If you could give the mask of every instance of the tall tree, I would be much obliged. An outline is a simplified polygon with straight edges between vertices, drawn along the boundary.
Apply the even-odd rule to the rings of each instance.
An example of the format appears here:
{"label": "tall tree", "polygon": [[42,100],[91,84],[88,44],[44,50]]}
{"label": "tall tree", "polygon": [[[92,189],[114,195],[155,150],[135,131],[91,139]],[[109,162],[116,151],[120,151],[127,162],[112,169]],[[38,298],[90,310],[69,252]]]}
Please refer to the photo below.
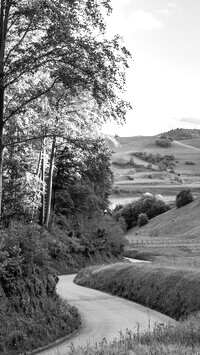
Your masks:
{"label": "tall tree", "polygon": [[[109,13],[111,9],[109,0],[90,0],[86,1],[80,0],[75,1],[67,0],[0,0],[0,7],[0,212],[1,210],[2,180],[3,152],[4,148],[7,144],[18,143],[22,138],[18,137],[17,142],[12,142],[12,137],[5,137],[7,127],[21,114],[25,115],[31,104],[48,93],[58,85],[62,84],[67,97],[76,95],[82,91],[86,92],[95,100],[99,110],[99,116],[103,120],[108,120],[112,115],[115,119],[124,120],[129,104],[120,98],[119,93],[125,85],[125,70],[128,66],[129,53],[117,37],[109,41],[104,36],[105,24],[103,18],[103,9]],[[29,131],[27,140],[32,138]],[[37,136],[42,136],[40,131]],[[46,133],[42,132],[43,138]],[[29,126],[27,121],[27,131]]]}

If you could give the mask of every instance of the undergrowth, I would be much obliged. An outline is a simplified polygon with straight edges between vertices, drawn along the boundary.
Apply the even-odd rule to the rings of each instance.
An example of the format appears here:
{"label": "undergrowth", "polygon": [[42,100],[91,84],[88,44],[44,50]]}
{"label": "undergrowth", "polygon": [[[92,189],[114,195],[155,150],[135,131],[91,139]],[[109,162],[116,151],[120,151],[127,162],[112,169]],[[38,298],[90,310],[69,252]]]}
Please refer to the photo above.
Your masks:
{"label": "undergrowth", "polygon": [[126,263],[118,263],[112,265],[93,268],[91,267],[81,271],[75,278],[75,282],[80,285],[89,287],[117,295],[161,312],[173,318],[178,319],[183,316],[186,316],[192,313],[200,311],[200,300],[199,296],[200,292],[200,285],[199,281],[200,273],[198,270],[189,271],[185,270],[159,266],[154,266],[151,264],[143,264],[137,265]]}
{"label": "undergrowth", "polygon": [[175,325],[167,325],[159,324],[155,325],[153,332],[147,331],[140,333],[141,332],[133,333],[127,329],[125,334],[120,333],[118,338],[111,342],[109,344],[105,338],[98,344],[95,346],[88,346],[77,348],[72,347],[69,355],[150,355],[148,354],[157,355],[195,355],[200,354],[200,314],[198,314],[189,316],[186,320],[180,322]]}

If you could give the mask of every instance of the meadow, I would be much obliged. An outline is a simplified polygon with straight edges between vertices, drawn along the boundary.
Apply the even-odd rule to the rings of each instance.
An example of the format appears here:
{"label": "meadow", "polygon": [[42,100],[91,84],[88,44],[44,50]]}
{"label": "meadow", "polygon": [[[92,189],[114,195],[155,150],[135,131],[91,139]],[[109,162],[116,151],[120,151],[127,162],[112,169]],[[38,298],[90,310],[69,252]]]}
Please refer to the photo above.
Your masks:
{"label": "meadow", "polygon": [[[112,153],[112,168],[114,175],[114,186],[113,193],[111,197],[111,206],[117,204],[117,199],[119,199],[119,203],[126,203],[127,198],[133,198],[140,197],[142,193],[149,192],[162,194],[166,201],[172,201],[180,190],[184,187],[189,187],[195,196],[199,196],[200,178],[200,148],[199,139],[192,139],[185,141],[173,141],[171,147],[167,148],[163,148],[156,145],[155,142],[156,138],[149,136],[138,136],[134,137],[117,137],[117,146],[111,145]],[[174,156],[173,169],[160,169],[159,165],[152,164],[150,169],[147,162],[137,157],[133,157],[133,164],[130,164],[131,153],[132,154],[136,152],[143,152],[150,153],[154,155],[158,154],[163,155],[171,154]]]}

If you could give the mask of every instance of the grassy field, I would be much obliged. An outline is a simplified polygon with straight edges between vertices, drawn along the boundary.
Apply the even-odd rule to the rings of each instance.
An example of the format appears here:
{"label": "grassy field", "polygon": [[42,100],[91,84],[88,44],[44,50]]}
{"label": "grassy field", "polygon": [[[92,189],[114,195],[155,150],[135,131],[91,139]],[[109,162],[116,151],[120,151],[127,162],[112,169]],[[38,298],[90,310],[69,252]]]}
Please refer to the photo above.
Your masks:
{"label": "grassy field", "polygon": [[196,139],[182,140],[181,142],[187,145],[198,148],[200,149],[200,138],[194,138]]}
{"label": "grassy field", "polygon": [[[162,194],[166,200],[170,200],[175,199],[176,194],[184,187],[190,187],[195,196],[200,195],[200,146],[199,139],[193,139],[185,141],[173,141],[171,148],[163,148],[155,145],[155,137],[145,136],[138,136],[134,137],[118,137],[117,140],[118,144],[111,147],[112,153],[112,168],[114,175],[115,184],[113,196],[111,198],[112,206],[114,205],[112,198],[113,198],[116,204],[118,198],[120,203],[125,203],[127,198],[134,197],[132,198],[140,197],[142,193],[149,192]],[[144,152],[164,155],[173,154],[175,158],[173,170],[168,168],[167,171],[160,171],[158,165],[153,164],[151,169],[147,168],[148,163],[140,158],[132,157],[136,166],[131,166],[128,162],[130,161],[131,153],[135,152]],[[185,162],[192,162],[193,165],[188,164]]]}
{"label": "grassy field", "polygon": [[172,265],[180,265],[185,268],[192,267],[200,267],[200,224],[199,220],[200,212],[200,198],[197,198],[195,201],[178,209],[174,208],[165,213],[158,216],[150,220],[148,224],[142,227],[137,227],[133,228],[127,232],[126,236],[129,241],[128,251],[124,254],[130,257],[143,258],[145,254],[148,259],[153,260],[160,263],[160,262]]}

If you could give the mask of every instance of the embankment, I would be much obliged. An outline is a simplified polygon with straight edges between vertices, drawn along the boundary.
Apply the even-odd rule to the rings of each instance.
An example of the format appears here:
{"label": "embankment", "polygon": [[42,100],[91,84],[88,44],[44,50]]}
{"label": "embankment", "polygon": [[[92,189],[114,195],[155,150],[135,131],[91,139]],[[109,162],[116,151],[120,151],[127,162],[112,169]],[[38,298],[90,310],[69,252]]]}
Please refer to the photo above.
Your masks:
{"label": "embankment", "polygon": [[75,278],[75,282],[80,285],[89,287],[113,294],[141,304],[161,312],[176,319],[200,311],[200,272],[196,270],[189,271],[167,267],[155,266],[151,264],[145,264],[137,265],[126,263],[118,263],[113,265],[98,267],[90,267],[81,271]]}

